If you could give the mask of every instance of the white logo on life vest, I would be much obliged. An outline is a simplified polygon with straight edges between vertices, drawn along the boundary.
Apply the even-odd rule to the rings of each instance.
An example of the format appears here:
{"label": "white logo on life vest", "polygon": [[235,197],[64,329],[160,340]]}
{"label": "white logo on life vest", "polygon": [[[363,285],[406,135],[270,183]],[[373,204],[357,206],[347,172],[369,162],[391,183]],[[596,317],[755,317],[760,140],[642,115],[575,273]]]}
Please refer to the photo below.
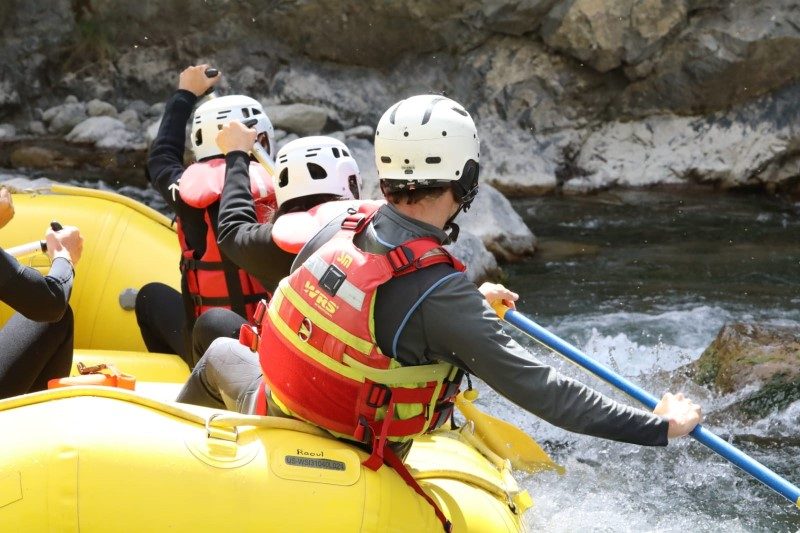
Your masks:
{"label": "white logo on life vest", "polygon": [[321,291],[310,282],[306,281],[302,291],[311,299],[316,307],[325,312],[332,315],[337,311],[338,305],[331,301]]}

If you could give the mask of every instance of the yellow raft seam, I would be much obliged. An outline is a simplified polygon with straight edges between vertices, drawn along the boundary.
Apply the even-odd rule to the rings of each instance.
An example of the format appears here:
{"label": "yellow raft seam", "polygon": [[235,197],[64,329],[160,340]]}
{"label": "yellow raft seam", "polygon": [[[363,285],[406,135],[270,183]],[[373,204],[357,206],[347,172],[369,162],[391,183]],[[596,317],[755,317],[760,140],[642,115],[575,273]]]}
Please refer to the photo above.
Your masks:
{"label": "yellow raft seam", "polygon": [[58,184],[53,184],[50,188],[51,193],[76,196],[80,196],[103,199],[126,206],[144,215],[154,221],[174,231],[172,223],[168,217],[139,202],[116,193],[108,191],[97,190]]}
{"label": "yellow raft seam", "polygon": [[[98,386],[77,386],[58,388],[9,398],[0,401],[0,411],[62,399],[88,396],[120,400],[150,408],[160,412],[168,414],[199,425],[205,425],[208,419],[191,411],[182,408],[177,404],[168,404],[151,399],[123,389]],[[216,412],[211,427],[228,428],[239,426],[251,426],[275,429],[285,429],[320,436],[330,436],[327,432],[318,427],[299,420],[279,417],[265,417],[223,412]]]}

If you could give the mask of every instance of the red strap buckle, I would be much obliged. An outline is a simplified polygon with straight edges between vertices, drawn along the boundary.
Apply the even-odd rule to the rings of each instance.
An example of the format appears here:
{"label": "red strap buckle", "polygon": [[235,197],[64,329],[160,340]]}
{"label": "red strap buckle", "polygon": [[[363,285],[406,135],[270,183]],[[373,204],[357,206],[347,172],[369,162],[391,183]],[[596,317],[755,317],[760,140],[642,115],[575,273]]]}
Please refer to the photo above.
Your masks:
{"label": "red strap buckle", "polygon": [[356,212],[352,212],[353,210],[348,211],[348,216],[343,220],[341,225],[342,229],[353,231],[358,231],[363,225],[368,218],[365,214]]}
{"label": "red strap buckle", "polygon": [[395,272],[401,272],[415,265],[414,256],[412,251],[402,245],[400,245],[389,251],[386,255],[390,265]]}
{"label": "red strap buckle", "polygon": [[253,319],[254,324],[257,328],[260,326],[266,313],[267,309],[267,302],[265,299],[261,299],[258,303],[254,312]]}
{"label": "red strap buckle", "polygon": [[249,348],[254,353],[258,351],[260,341],[260,337],[257,328],[249,324],[243,324],[240,329],[239,336],[239,343]]}

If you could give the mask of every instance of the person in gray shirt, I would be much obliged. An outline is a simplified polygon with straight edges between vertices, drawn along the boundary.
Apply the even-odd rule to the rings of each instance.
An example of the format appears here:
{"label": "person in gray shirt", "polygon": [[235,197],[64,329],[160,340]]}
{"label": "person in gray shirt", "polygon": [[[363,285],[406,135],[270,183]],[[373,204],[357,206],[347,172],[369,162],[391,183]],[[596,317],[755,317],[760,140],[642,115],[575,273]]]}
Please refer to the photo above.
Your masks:
{"label": "person in gray shirt", "polygon": [[[663,446],[671,438],[687,435],[701,419],[701,408],[681,395],[666,394],[652,413],[617,402],[537,361],[532,355],[504,332],[500,321],[481,292],[464,274],[449,263],[440,263],[392,278],[377,288],[374,309],[375,338],[382,353],[407,366],[447,363],[478,377],[503,396],[536,416],[570,431],[633,444]],[[475,125],[467,112],[458,103],[437,95],[421,95],[404,100],[391,107],[380,121],[375,136],[376,164],[387,204],[379,208],[363,231],[356,233],[352,241],[362,252],[384,254],[413,239],[430,238],[443,245],[456,239],[458,228],[453,221],[459,212],[468,208],[478,189],[479,144]],[[209,348],[177,400],[257,413],[256,393],[264,384],[257,356],[231,339],[217,340]],[[339,232],[347,212],[334,219],[307,243],[293,263],[292,273],[316,258],[318,250]],[[489,299],[498,298],[512,302],[516,295],[496,286],[484,291]],[[268,413],[283,414],[271,400],[267,390]]]}

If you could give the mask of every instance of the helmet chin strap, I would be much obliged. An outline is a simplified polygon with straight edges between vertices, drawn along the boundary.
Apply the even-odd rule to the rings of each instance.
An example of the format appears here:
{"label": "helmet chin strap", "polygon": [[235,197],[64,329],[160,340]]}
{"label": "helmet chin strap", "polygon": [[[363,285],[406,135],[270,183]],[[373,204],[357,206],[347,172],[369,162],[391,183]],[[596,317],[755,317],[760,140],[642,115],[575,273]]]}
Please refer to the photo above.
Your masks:
{"label": "helmet chin strap", "polygon": [[460,203],[458,208],[454,214],[448,219],[444,226],[444,230],[448,233],[448,237],[443,244],[452,244],[456,242],[460,232],[460,228],[454,221],[459,214],[463,211],[464,212],[468,211],[474,198],[474,196],[467,201]]}

